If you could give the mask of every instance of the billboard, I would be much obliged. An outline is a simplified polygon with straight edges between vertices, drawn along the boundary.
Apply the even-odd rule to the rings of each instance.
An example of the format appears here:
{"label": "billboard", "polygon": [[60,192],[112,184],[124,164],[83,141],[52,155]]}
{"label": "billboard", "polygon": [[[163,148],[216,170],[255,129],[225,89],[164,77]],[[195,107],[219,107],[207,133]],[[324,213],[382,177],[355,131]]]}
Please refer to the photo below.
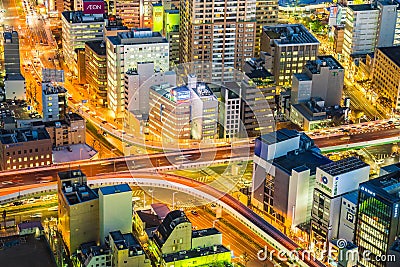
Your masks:
{"label": "billboard", "polygon": [[171,100],[178,103],[179,102],[183,102],[189,100],[191,96],[190,93],[189,89],[179,88],[175,88],[177,89],[172,89],[170,93],[171,93]]}
{"label": "billboard", "polygon": [[83,13],[86,14],[103,14],[105,13],[104,8],[104,1],[83,1]]}
{"label": "billboard", "polygon": [[153,12],[152,10],[153,16],[153,31],[156,32],[162,32],[163,30],[163,23],[164,11],[164,7],[160,5],[153,5]]}

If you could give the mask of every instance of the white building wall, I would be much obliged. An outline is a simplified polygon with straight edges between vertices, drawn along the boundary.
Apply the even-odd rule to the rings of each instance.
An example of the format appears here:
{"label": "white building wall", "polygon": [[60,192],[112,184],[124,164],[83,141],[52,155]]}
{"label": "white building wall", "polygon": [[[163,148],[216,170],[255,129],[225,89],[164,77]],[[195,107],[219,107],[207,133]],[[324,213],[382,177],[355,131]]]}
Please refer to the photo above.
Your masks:
{"label": "white building wall", "polygon": [[353,240],[355,235],[354,236],[356,218],[357,204],[358,203],[353,203],[346,199],[347,198],[342,198],[341,200],[340,221],[338,233],[337,238],[342,239],[349,240]]}

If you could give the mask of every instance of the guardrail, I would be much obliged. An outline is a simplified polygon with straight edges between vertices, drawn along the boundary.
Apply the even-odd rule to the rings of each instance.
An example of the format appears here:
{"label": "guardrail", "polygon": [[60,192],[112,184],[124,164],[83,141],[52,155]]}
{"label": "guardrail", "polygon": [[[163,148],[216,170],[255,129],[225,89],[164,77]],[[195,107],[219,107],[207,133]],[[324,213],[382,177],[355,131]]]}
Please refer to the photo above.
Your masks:
{"label": "guardrail", "polygon": [[395,136],[397,137],[393,137],[375,140],[358,142],[356,143],[351,143],[340,145],[321,148],[320,148],[322,152],[327,152],[340,150],[352,148],[360,148],[364,147],[380,145],[393,143],[394,142],[400,142],[400,136]]}

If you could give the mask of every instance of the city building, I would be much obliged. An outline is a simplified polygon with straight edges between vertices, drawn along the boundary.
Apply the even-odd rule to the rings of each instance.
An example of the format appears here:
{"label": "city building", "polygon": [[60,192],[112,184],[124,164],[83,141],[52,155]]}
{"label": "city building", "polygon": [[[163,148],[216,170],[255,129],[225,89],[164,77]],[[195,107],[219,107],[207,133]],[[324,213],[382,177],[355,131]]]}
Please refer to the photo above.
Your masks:
{"label": "city building", "polygon": [[378,95],[382,104],[390,110],[400,110],[400,46],[395,46],[393,47],[377,48],[375,53],[374,68],[372,81],[372,85]]}
{"label": "city building", "polygon": [[274,76],[264,67],[265,63],[265,58],[264,53],[261,53],[261,58],[248,60],[245,64],[243,70],[245,74],[243,82],[244,87],[247,87],[245,98],[244,115],[243,122],[248,136],[258,136],[267,132],[271,132],[275,123],[275,119],[277,112],[276,101],[277,89],[275,83]]}
{"label": "city building", "polygon": [[85,43],[85,71],[86,81],[88,85],[91,98],[89,101],[92,100],[96,105],[105,106],[107,105],[107,70],[106,53],[105,42],[100,40],[96,41],[90,41]]}
{"label": "city building", "polygon": [[396,1],[390,0],[380,0],[376,2],[379,13],[378,29],[377,36],[377,42],[376,47],[390,47],[394,45],[394,40],[396,28],[400,25],[396,25],[398,17],[398,9],[399,5]]}
{"label": "city building", "polygon": [[180,63],[179,50],[179,35],[180,35],[179,31],[180,17],[179,10],[175,8],[176,9],[168,9],[164,10],[164,16],[163,33],[169,44],[169,60],[171,65],[177,65]]}
{"label": "city building", "polygon": [[180,47],[180,61],[184,63],[200,61],[212,62],[213,66],[213,74],[218,75],[225,70],[236,68],[241,69],[247,59],[253,57],[256,34],[256,1],[242,0],[225,3],[226,1],[214,0],[206,4],[192,0],[189,2],[181,0],[179,7],[180,13],[180,23],[179,27],[180,37],[179,43]]}
{"label": "city building", "polygon": [[86,120],[79,115],[75,113],[69,113],[65,115],[65,120],[51,121],[46,122],[40,121],[36,122],[32,122],[32,127],[40,127],[45,126],[46,130],[49,134],[50,138],[52,142],[53,148],[59,148],[68,146],[76,144],[86,144]]}
{"label": "city building", "polygon": [[86,83],[86,73],[85,69],[86,61],[85,52],[85,48],[76,48],[75,51],[76,57],[77,83],[82,85]]}
{"label": "city building", "polygon": [[42,85],[42,107],[43,121],[45,122],[50,121],[54,121],[63,120],[65,117],[67,105],[67,101],[66,94],[67,92],[65,88],[59,85],[51,83],[47,83],[43,82]]}
{"label": "city building", "polygon": [[400,257],[400,239],[396,239],[392,246],[391,246],[388,254],[393,256],[395,256],[391,258],[394,259],[389,261],[386,266],[389,267],[396,267],[398,263],[396,259],[399,259]]}
{"label": "city building", "polygon": [[20,58],[19,41],[18,32],[14,31],[10,32],[7,31],[3,33],[4,40],[3,44],[4,48],[4,64],[5,74],[4,82],[5,98],[12,100],[22,100],[26,99],[26,85],[25,78],[21,75],[20,68]]}
{"label": "city building", "polygon": [[115,8],[115,15],[113,11],[113,14],[122,19],[123,25],[128,27],[129,28],[139,28],[144,27],[144,25],[143,16],[141,15],[143,7],[143,1],[120,0],[114,0]]}
{"label": "city building", "polygon": [[96,242],[93,241],[85,243],[81,244],[79,248],[79,252],[77,253],[77,257],[80,263],[80,267],[88,267],[105,266],[111,266],[111,253],[110,248],[104,245],[102,246],[98,246]]}
{"label": "city building", "polygon": [[308,136],[294,130],[282,129],[275,132],[263,135],[255,140],[254,159],[252,185],[252,194],[251,199],[252,205],[267,213],[280,223],[289,227],[295,227],[310,220],[311,215],[313,191],[316,178],[316,171],[317,167],[330,163],[329,159],[320,154],[319,150]]}
{"label": "city building", "polygon": [[327,266],[332,267],[344,267],[357,266],[357,257],[358,255],[357,246],[352,243],[351,241],[347,240],[343,241],[342,239],[335,239],[331,241],[330,240],[328,249],[329,252],[327,261],[329,262]]}
{"label": "city building", "polygon": [[227,264],[231,262],[231,251],[222,245],[222,235],[217,229],[213,228],[192,231],[192,225],[191,223],[183,211],[175,210],[170,212],[156,229],[152,237],[152,239],[161,252],[166,267],[170,267],[203,266],[221,264]]}
{"label": "city building", "polygon": [[0,162],[2,170],[19,169],[31,167],[46,166],[52,164],[52,143],[50,137],[45,128],[41,128],[33,129],[27,128],[8,130],[0,130]]}
{"label": "city building", "polygon": [[[400,200],[399,194],[400,190],[400,172],[396,171],[360,184],[359,192],[357,218],[355,236],[355,243],[358,247],[359,255],[368,249],[369,253],[367,258],[360,257],[357,266],[366,267],[370,267],[377,266],[381,267],[386,266],[387,262],[377,260],[382,258],[384,254],[388,260],[390,248],[400,234],[399,210]],[[398,263],[397,259],[393,260]]]}
{"label": "city building", "polygon": [[303,68],[307,61],[317,59],[319,46],[319,42],[302,24],[281,24],[274,26],[264,26],[261,41],[261,51],[265,52],[272,57],[272,63],[268,70],[274,75],[277,85],[290,87],[293,74],[302,72]]}
{"label": "city building", "polygon": [[256,33],[255,46],[254,57],[259,57],[260,53],[261,39],[263,31],[263,26],[272,25],[273,25],[277,24],[278,18],[278,1],[276,0],[257,0],[256,3]]}
{"label": "city building", "polygon": [[399,5],[397,9],[397,14],[396,25],[394,39],[393,45],[396,46],[400,45],[400,1],[396,1]]}
{"label": "city building", "polygon": [[78,73],[77,66],[77,58],[76,49],[81,48],[85,48],[85,42],[99,40],[103,40],[104,36],[104,27],[105,25],[104,14],[85,14],[81,11],[64,11],[61,18],[62,26],[62,34],[63,54],[65,62],[69,69],[76,74]]}
{"label": "city building", "polygon": [[[108,186],[99,188],[98,192],[99,200],[99,207],[100,211],[99,215],[100,233],[100,240],[102,244],[109,233],[112,237],[112,232],[117,231],[124,233],[130,233],[132,230],[132,213],[133,209],[132,202],[132,191],[128,184],[119,184],[121,185]],[[114,238],[113,243],[117,242]]]}
{"label": "city building", "polygon": [[350,157],[321,166],[317,167],[316,178],[316,182],[314,191],[311,226],[311,239],[312,245],[319,249],[324,249],[332,239],[337,239],[340,222],[340,211],[342,204],[342,196],[357,189],[360,183],[368,181],[369,177],[370,166],[359,159],[354,157]]}
{"label": "city building", "polygon": [[169,68],[169,48],[168,41],[157,32],[153,32],[149,29],[145,28],[146,29],[134,29],[129,32],[120,32],[115,36],[107,36],[106,40],[107,62],[108,66],[107,67],[107,92],[108,106],[115,115],[117,117],[122,117],[124,113],[125,102],[124,95],[125,90],[124,81],[124,74],[129,70],[136,70],[138,62],[153,62],[155,68],[161,69],[163,71],[167,71]]}
{"label": "city building", "polygon": [[341,203],[340,214],[338,234],[337,239],[343,239],[349,241],[354,240],[355,234],[356,218],[357,214],[358,202],[358,189],[350,192],[343,195]]}
{"label": "city building", "polygon": [[122,234],[120,230],[109,233],[108,244],[111,250],[112,258],[111,266],[128,266],[147,267],[151,267],[152,265],[150,261],[146,256],[144,252],[142,247],[137,239],[135,238],[131,232]]}
{"label": "city building", "polygon": [[15,31],[9,32],[7,31],[3,33],[4,41],[3,43],[4,47],[4,66],[6,74],[21,74],[20,71],[20,60],[19,39],[18,33],[19,32]]}
{"label": "city building", "polygon": [[87,177],[79,170],[73,170],[69,171],[58,173],[58,227],[70,256],[79,248],[81,244],[93,241],[98,242],[99,240],[99,207],[98,194],[87,185]]}
{"label": "city building", "polygon": [[309,101],[312,98],[322,98],[325,102],[325,106],[329,107],[332,106],[339,106],[341,103],[344,81],[344,68],[334,57],[329,55],[330,56],[318,56],[316,60],[308,61],[304,66],[303,72],[300,74],[293,74],[291,97],[291,105]]}
{"label": "city building", "polygon": [[329,116],[323,99],[319,98],[312,98],[306,102],[302,102],[298,104],[292,104],[290,107],[290,121],[297,125],[305,131],[312,131],[319,128],[323,128],[329,126],[333,119]]}
{"label": "city building", "polygon": [[333,26],[334,30],[334,35],[333,40],[334,38],[334,43],[333,50],[335,53],[342,54],[344,39],[345,25],[335,25]]}

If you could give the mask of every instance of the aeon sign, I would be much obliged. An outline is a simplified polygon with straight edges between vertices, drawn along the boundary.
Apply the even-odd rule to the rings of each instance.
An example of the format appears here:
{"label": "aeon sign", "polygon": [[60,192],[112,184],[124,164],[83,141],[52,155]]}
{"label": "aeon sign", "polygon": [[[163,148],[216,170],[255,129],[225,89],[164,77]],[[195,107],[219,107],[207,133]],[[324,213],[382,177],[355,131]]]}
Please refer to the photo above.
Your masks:
{"label": "aeon sign", "polygon": [[104,1],[83,1],[84,14],[104,14]]}

